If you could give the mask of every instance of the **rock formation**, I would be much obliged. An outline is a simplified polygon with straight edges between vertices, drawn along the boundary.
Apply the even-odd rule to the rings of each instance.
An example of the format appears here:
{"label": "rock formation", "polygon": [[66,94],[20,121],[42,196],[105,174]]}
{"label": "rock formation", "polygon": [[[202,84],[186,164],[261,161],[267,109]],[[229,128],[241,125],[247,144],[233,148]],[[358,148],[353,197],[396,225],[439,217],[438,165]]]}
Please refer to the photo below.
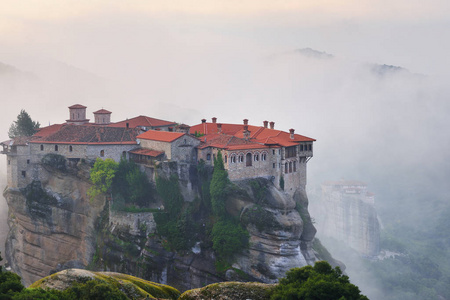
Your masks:
{"label": "rock formation", "polygon": [[[89,268],[93,270],[120,272],[176,287],[180,290],[186,290],[225,280],[275,282],[291,268],[304,266],[317,260],[316,253],[312,248],[315,231],[308,212],[308,201],[305,191],[300,188],[291,196],[276,188],[269,180],[260,178],[235,182],[235,190],[227,201],[227,212],[237,217],[250,233],[250,248],[236,255],[234,265],[225,272],[216,270],[216,256],[210,246],[199,241],[190,251],[173,252],[168,248],[165,239],[156,233],[156,223],[152,212],[133,213],[113,211],[104,196],[89,200],[86,193],[90,185],[88,178],[89,165],[81,163],[76,166],[64,172],[39,164],[40,181],[36,181],[22,189],[6,189],[4,195],[8,202],[10,231],[8,235],[6,257],[15,273],[19,273],[26,285],[58,271],[69,268]],[[171,172],[180,178],[180,190],[189,190],[188,200],[195,198],[197,181],[191,169],[171,164],[170,168],[163,165],[157,172]]]}
{"label": "rock formation", "polygon": [[359,252],[361,255],[370,257],[378,255],[380,244],[380,228],[374,203],[374,195],[368,192],[366,184],[358,181],[349,181],[343,180],[341,181],[327,182],[322,185],[322,194],[316,201],[312,209],[317,223],[317,227],[321,235],[330,238],[332,238],[345,243],[350,247]]}

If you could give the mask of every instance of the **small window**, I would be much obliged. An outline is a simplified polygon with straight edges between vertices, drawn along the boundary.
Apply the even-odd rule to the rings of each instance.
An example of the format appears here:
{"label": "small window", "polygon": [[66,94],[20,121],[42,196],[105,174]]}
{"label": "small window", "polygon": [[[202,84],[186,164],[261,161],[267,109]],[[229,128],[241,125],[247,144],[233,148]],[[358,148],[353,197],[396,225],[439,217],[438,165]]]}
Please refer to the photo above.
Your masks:
{"label": "small window", "polygon": [[236,163],[236,157],[237,156],[233,155],[230,157],[230,162],[232,163]]}
{"label": "small window", "polygon": [[55,145],[55,151],[58,151],[58,145]]}
{"label": "small window", "polygon": [[273,168],[275,168],[276,164],[274,162],[273,164]]}
{"label": "small window", "polygon": [[292,171],[292,162],[289,162],[289,173],[293,172]]}
{"label": "small window", "polygon": [[285,173],[288,173],[288,163],[286,163],[285,166]]}
{"label": "small window", "polygon": [[206,158],[209,162],[211,159],[211,154],[208,153]]}
{"label": "small window", "polygon": [[27,164],[30,164],[30,159],[27,159]]}
{"label": "small window", "polygon": [[122,157],[125,158],[126,158],[126,151],[123,151],[122,153]]}
{"label": "small window", "polygon": [[40,145],[40,150],[43,151],[44,149],[44,145]]}
{"label": "small window", "polygon": [[311,151],[312,151],[312,144],[309,144],[308,146],[308,150]]}
{"label": "small window", "polygon": [[26,171],[22,171],[21,173],[23,178],[24,177],[25,179],[26,175]]}
{"label": "small window", "polygon": [[244,160],[244,157],[242,153],[239,157],[239,161],[241,164]]}
{"label": "small window", "polygon": [[69,151],[72,152],[73,151],[73,147],[70,145],[69,147]]}
{"label": "small window", "polygon": [[186,145],[187,144],[187,140],[185,138],[184,140],[184,144]]}
{"label": "small window", "polygon": [[300,151],[304,151],[304,146],[302,145],[300,145]]}
{"label": "small window", "polygon": [[254,157],[254,161],[259,161],[259,154],[255,154]]}
{"label": "small window", "polygon": [[272,150],[273,154],[274,156],[275,154],[275,149]]}
{"label": "small window", "polygon": [[266,155],[268,154],[264,153],[261,155],[261,160],[264,161],[266,160]]}
{"label": "small window", "polygon": [[104,150],[101,150],[100,152],[100,156],[103,157],[104,157],[105,153]]}
{"label": "small window", "polygon": [[227,163],[227,155],[225,155],[224,158],[224,162]]}
{"label": "small window", "polygon": [[294,161],[293,164],[293,171],[296,172],[296,167],[297,169],[296,165],[296,161]]}

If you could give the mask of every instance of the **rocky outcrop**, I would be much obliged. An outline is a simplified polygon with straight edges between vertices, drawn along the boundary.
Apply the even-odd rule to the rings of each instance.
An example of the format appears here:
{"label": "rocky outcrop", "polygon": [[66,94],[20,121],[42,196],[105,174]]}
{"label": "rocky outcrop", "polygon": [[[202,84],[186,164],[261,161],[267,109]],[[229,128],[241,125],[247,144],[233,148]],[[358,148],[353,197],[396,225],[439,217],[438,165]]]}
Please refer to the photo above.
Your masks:
{"label": "rocky outcrop", "polygon": [[[154,212],[133,213],[112,211],[108,202],[103,196],[89,201],[86,195],[89,187],[88,168],[79,165],[76,169],[65,172],[39,166],[39,180],[20,190],[7,189],[4,194],[8,202],[10,231],[7,243],[7,258],[14,271],[18,273],[27,284],[61,270],[74,267],[131,274],[152,281],[170,285],[180,290],[186,290],[217,282],[231,280],[273,283],[290,269],[314,263],[317,259],[312,248],[315,231],[308,212],[308,201],[305,191],[300,188],[292,196],[278,189],[268,180],[260,178],[235,182],[227,200],[227,209],[229,213],[239,219],[250,235],[249,249],[235,255],[235,264],[227,270],[218,270],[214,253],[210,244],[201,238],[192,249],[175,252],[171,251],[164,237],[157,234],[154,214],[159,212],[160,205],[156,203]],[[184,166],[181,173],[177,166],[162,166],[160,170],[168,175],[173,171],[180,179],[180,191],[189,190],[188,201],[198,198],[197,179],[192,169]],[[208,217],[200,214],[196,222],[204,227]]]}
{"label": "rocky outcrop", "polygon": [[343,242],[358,252],[362,255],[371,257],[379,255],[380,239],[380,228],[374,203],[374,197],[372,193],[367,192],[367,186],[361,182],[345,181],[327,183],[322,186],[322,192],[320,197],[315,198],[315,203],[312,209],[314,214],[321,237],[330,238]]}
{"label": "rocky outcrop", "polygon": [[253,283],[231,282],[223,282],[209,285],[202,288],[195,289],[184,292],[179,298],[179,300],[201,300],[205,299],[228,300],[257,299],[258,300],[269,300],[272,293],[276,285],[272,284]]}
{"label": "rocky outcrop", "polygon": [[237,261],[234,266],[262,282],[276,282],[278,278],[283,277],[288,270],[293,267],[299,267],[314,263],[316,258],[312,250],[312,243],[316,231],[310,219],[307,208],[308,202],[305,191],[298,189],[292,198],[275,187],[269,180],[260,178],[236,182],[236,184],[249,194],[249,198],[238,197],[230,199],[228,206],[241,211],[240,215],[241,221],[246,227],[250,234],[250,246],[248,250],[238,256]]}
{"label": "rocky outcrop", "polygon": [[95,272],[79,269],[68,269],[44,278],[32,284],[29,288],[38,288],[62,291],[74,286],[74,284],[83,284],[88,281],[93,280],[110,286],[124,292],[128,299],[170,299],[174,300],[179,298],[180,292],[172,287],[148,281],[129,275],[111,272]]}
{"label": "rocky outcrop", "polygon": [[9,208],[8,224],[10,229],[6,244],[6,258],[13,270],[21,276],[24,282],[28,284],[52,273],[70,267],[86,268],[89,263],[95,250],[95,238],[96,232],[94,226],[95,221],[105,205],[105,200],[101,198],[90,201],[85,196],[90,185],[86,178],[86,170],[80,169],[79,174],[62,173],[56,170],[48,170],[40,166],[41,181],[36,181],[22,189],[6,189],[4,195],[7,201]]}

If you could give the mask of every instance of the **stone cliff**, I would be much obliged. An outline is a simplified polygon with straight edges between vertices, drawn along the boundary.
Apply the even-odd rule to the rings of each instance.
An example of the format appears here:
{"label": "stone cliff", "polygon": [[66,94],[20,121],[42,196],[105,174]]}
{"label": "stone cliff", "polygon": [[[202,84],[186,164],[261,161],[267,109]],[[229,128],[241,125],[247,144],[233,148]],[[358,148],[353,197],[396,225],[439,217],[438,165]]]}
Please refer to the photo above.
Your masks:
{"label": "stone cliff", "polygon": [[314,203],[312,209],[321,237],[331,238],[343,242],[362,255],[371,257],[379,255],[380,241],[380,228],[374,203],[374,196],[366,191],[367,187],[363,183],[357,182],[341,181],[331,184],[326,184],[322,185],[322,194],[314,198]]}
{"label": "stone cliff", "polygon": [[[236,254],[232,266],[223,270],[217,267],[217,261],[211,246],[200,238],[192,249],[181,251],[170,250],[164,237],[157,234],[154,212],[143,212],[135,213],[111,210],[110,201],[103,196],[89,201],[87,191],[90,186],[88,175],[89,166],[80,164],[66,173],[39,164],[40,181],[36,181],[22,189],[6,189],[4,193],[9,207],[8,223],[10,230],[6,246],[6,257],[13,270],[19,274],[27,285],[60,270],[74,267],[102,271],[110,271],[131,274],[145,279],[170,285],[182,290],[201,287],[207,284],[228,280],[274,282],[291,268],[311,264],[318,259],[317,253],[312,249],[315,231],[308,212],[308,200],[305,192],[301,187],[291,196],[276,188],[268,179],[245,180],[233,183],[237,192],[231,194],[227,200],[226,209],[246,227],[250,235],[250,244],[248,249]],[[186,200],[194,201],[199,192],[198,183],[192,168],[180,165],[162,166],[159,172],[176,174],[179,178],[180,190],[189,194]],[[205,217],[201,214],[195,216],[198,226],[205,226]]]}

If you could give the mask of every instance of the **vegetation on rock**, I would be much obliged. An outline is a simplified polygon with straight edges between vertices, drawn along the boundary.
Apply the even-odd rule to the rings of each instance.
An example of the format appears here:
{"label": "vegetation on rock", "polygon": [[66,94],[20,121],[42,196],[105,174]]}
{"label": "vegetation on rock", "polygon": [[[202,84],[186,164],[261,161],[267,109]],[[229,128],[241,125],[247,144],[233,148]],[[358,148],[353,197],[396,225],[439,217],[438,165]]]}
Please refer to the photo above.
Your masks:
{"label": "vegetation on rock", "polygon": [[343,275],[339,267],[333,269],[330,264],[325,261],[320,261],[315,263],[314,267],[310,266],[306,266],[301,268],[293,268],[286,273],[286,277],[281,279],[279,284],[272,295],[270,300],[296,300],[319,299],[335,300],[344,299],[351,299],[368,300],[367,296],[361,295],[358,287],[350,283],[348,276]]}
{"label": "vegetation on rock", "polygon": [[104,160],[97,158],[90,172],[90,179],[93,184],[93,186],[89,189],[88,194],[91,199],[103,193],[111,192],[110,191],[113,181],[118,165],[113,159],[108,158]]}
{"label": "vegetation on rock", "polygon": [[41,162],[46,165],[50,166],[63,172],[66,171],[66,159],[64,156],[57,154],[52,153],[48,153],[42,158]]}
{"label": "vegetation on rock", "polygon": [[9,138],[13,138],[21,136],[31,136],[36,133],[40,126],[39,122],[36,122],[32,120],[30,116],[26,111],[22,109],[20,113],[17,117],[17,120],[12,123],[10,127],[8,133]]}

